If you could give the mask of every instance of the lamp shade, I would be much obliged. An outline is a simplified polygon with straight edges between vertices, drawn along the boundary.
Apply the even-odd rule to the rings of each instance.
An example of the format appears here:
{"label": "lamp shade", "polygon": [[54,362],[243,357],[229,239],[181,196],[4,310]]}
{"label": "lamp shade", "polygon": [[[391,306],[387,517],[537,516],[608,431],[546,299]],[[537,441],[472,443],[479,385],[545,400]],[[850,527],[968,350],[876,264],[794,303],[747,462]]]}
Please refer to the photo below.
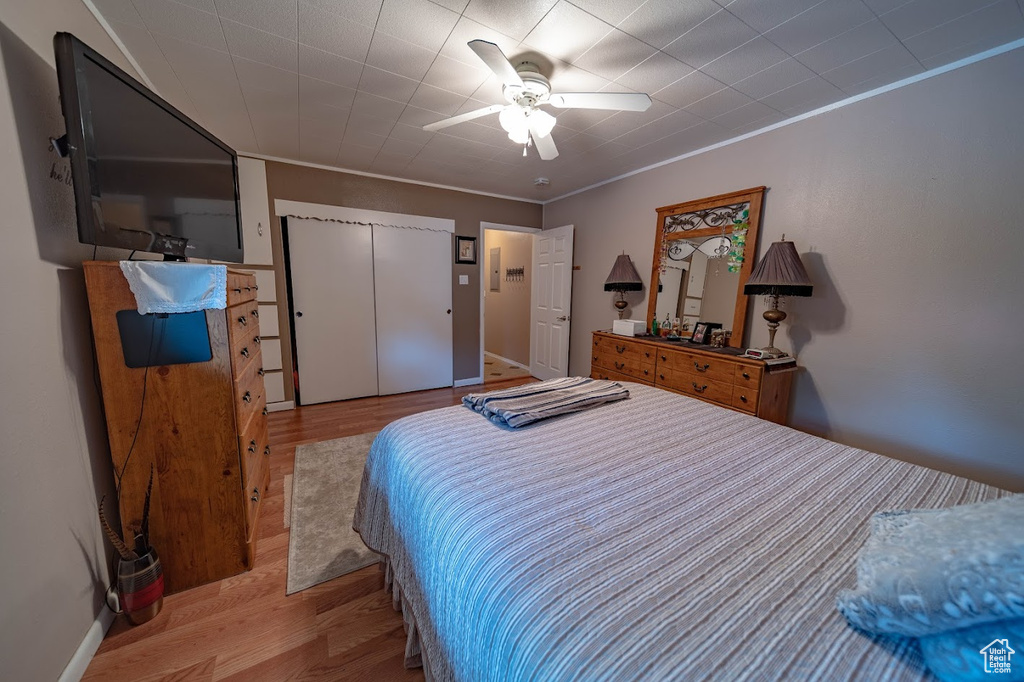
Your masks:
{"label": "lamp shade", "polygon": [[623,254],[618,256],[609,275],[604,284],[604,291],[638,291],[642,290],[642,281],[638,273],[628,255]]}
{"label": "lamp shade", "polygon": [[756,266],[744,287],[744,295],[793,296],[812,296],[812,284],[795,248],[794,243],[784,239],[781,241],[772,243],[765,255]]}

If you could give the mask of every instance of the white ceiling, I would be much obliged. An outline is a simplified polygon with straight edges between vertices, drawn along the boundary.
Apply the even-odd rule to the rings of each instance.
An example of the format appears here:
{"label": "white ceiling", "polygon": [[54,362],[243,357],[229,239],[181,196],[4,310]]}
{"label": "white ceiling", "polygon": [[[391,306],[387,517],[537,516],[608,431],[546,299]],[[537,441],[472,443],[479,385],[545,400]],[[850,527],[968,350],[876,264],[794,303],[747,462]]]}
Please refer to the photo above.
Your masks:
{"label": "white ceiling", "polygon": [[[436,0],[92,0],[160,94],[238,150],[541,201],[715,143],[1024,37],[1024,0]],[[508,140],[493,116],[427,134],[419,126],[502,101],[500,85],[465,43],[478,38],[497,43],[515,64],[522,56],[542,65],[556,91],[637,91],[650,93],[654,104],[644,113],[548,109],[559,119],[553,133],[561,156],[547,163]],[[547,189],[532,186],[537,176],[551,178]]]}

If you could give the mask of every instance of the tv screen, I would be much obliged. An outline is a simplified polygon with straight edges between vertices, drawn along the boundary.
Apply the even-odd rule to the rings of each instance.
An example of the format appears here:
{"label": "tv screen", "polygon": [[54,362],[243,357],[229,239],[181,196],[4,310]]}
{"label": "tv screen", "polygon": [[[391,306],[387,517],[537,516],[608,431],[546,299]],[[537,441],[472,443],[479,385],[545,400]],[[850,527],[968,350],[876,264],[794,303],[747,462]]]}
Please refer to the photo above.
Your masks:
{"label": "tv screen", "polygon": [[235,151],[69,33],[58,33],[54,39],[61,100],[65,121],[77,210],[79,240],[84,243],[160,253],[171,258],[195,257],[237,262],[244,260],[237,187],[237,157]]}

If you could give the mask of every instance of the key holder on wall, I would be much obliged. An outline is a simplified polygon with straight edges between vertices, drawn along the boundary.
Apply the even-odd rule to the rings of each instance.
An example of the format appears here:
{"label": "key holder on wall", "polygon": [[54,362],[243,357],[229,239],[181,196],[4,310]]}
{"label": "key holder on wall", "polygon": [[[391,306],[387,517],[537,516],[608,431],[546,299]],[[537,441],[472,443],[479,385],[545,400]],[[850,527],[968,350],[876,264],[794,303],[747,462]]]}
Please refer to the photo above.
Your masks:
{"label": "key holder on wall", "polygon": [[505,280],[508,282],[521,282],[525,280],[525,267],[520,267],[516,268],[506,268],[505,275]]}

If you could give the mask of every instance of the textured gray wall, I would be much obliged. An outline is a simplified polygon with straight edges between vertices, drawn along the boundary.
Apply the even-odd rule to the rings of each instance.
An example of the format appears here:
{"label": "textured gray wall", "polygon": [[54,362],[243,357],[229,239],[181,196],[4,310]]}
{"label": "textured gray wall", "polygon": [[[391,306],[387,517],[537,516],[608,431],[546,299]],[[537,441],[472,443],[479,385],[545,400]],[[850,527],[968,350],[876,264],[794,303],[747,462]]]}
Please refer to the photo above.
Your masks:
{"label": "textured gray wall", "polygon": [[[574,279],[571,372],[589,373],[589,332],[610,327],[614,310],[601,285],[618,252],[630,253],[647,281],[655,233],[655,207],[760,185],[768,185],[759,254],[783,235],[794,241],[815,284],[814,297],[787,301],[788,318],[778,335],[776,344],[795,353],[804,369],[795,383],[790,425],[842,442],[1017,490],[1024,490],[1024,306],[1020,289],[1024,239],[1020,206],[1024,167],[1024,49],[1019,49],[765,134],[545,205],[545,228],[573,222],[576,227],[575,264],[583,266]],[[749,320],[750,346],[767,345],[762,301],[756,300]],[[646,315],[646,291],[633,297],[632,317]]]}
{"label": "textured gray wall", "polygon": [[[0,431],[3,435],[3,470],[0,486],[0,680],[56,680],[101,610],[109,563],[96,515],[100,495],[112,495],[113,485],[105,427],[94,382],[90,324],[81,262],[91,257],[92,248],[78,243],[73,191],[64,181],[69,165],[48,150],[47,136],[58,136],[65,130],[59,104],[52,41],[55,31],[70,31],[127,70],[132,70],[83,4],[77,0],[37,0],[0,3],[0,233],[4,236],[0,257]],[[100,248],[99,259],[123,258],[126,252]],[[116,505],[108,501],[107,509],[115,514]]]}

